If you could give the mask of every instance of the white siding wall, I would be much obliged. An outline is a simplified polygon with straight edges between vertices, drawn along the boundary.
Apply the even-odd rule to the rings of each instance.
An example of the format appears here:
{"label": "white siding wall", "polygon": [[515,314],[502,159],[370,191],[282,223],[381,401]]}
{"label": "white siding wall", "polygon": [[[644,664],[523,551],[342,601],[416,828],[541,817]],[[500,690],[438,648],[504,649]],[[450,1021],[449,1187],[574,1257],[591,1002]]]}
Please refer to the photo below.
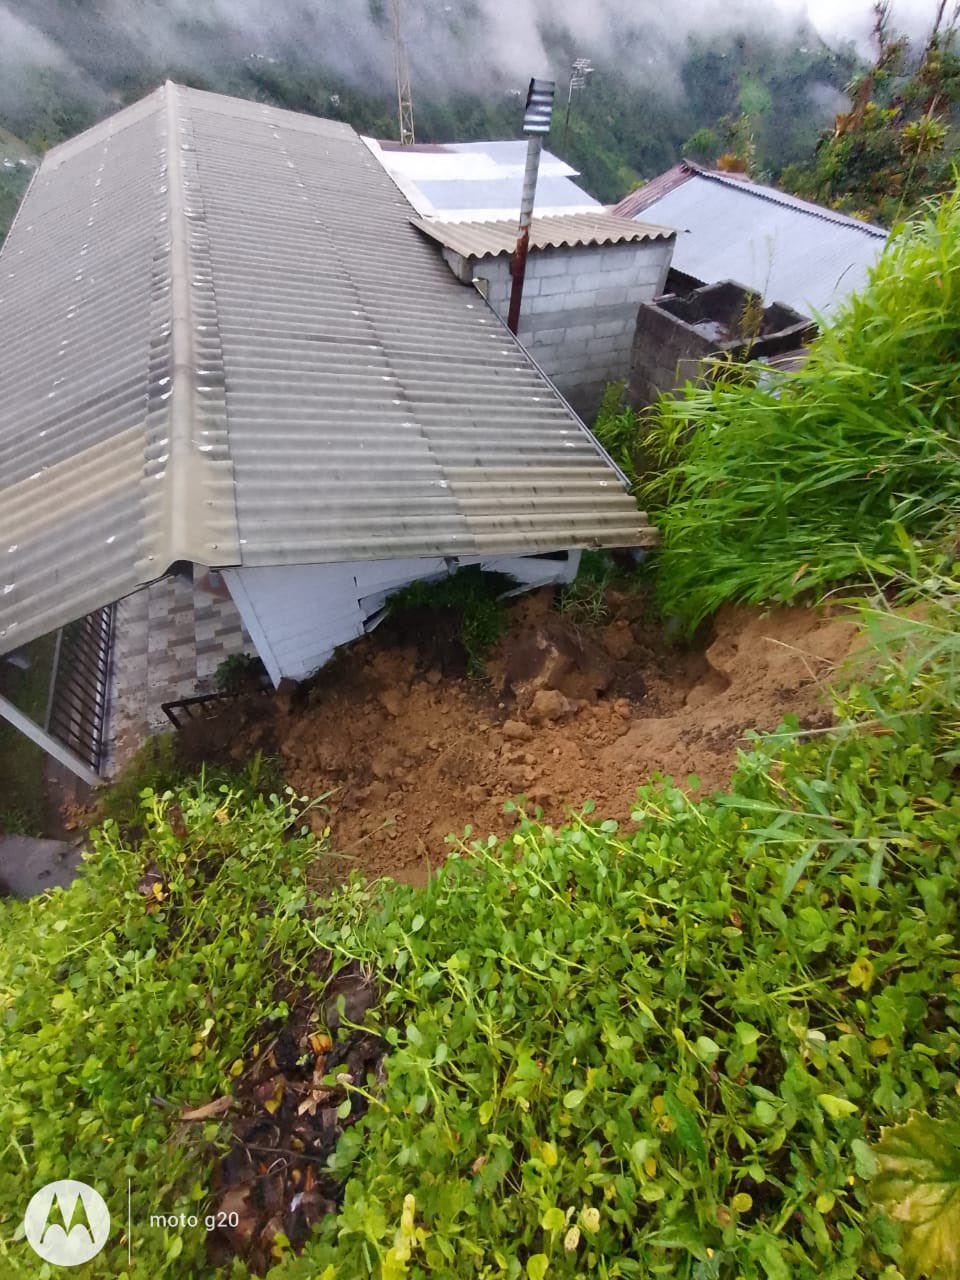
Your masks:
{"label": "white siding wall", "polygon": [[[662,293],[673,252],[673,240],[656,240],[616,245],[536,250],[528,255],[518,337],[559,389],[580,411],[592,412],[607,383],[629,377],[632,347],[639,306]],[[472,275],[487,281],[487,300],[504,320],[508,312],[511,283],[507,255],[476,260]]]}
{"label": "white siding wall", "polygon": [[518,556],[413,559],[337,564],[224,569],[221,573],[275,686],[284,676],[300,681],[313,673],[331,657],[334,649],[362,635],[393,592],[414,581],[441,577],[469,564],[479,564],[487,571],[509,574],[523,588],[573,580],[579,564],[579,551],[570,551],[565,561]]}

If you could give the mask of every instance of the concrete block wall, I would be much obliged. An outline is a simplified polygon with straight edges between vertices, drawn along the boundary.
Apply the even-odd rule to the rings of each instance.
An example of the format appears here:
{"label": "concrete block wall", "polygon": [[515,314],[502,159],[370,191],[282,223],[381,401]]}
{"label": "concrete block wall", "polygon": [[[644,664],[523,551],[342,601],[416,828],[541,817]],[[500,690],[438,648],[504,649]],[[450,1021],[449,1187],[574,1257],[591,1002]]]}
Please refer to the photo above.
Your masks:
{"label": "concrete block wall", "polygon": [[[518,337],[575,408],[589,418],[595,410],[606,384],[629,376],[638,308],[662,292],[672,256],[672,238],[607,246],[587,246],[533,250],[528,257]],[[510,260],[506,255],[478,259],[471,263],[473,277],[486,281],[487,300],[502,318],[507,317],[511,287]]]}

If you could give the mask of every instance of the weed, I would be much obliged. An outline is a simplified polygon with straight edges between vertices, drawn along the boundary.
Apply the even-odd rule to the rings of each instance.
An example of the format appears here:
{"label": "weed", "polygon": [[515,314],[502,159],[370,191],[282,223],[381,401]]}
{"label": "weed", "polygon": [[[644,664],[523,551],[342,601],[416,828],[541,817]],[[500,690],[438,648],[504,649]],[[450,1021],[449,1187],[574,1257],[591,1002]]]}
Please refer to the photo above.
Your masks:
{"label": "weed", "polygon": [[517,585],[514,580],[502,574],[482,572],[477,566],[469,566],[436,582],[418,581],[396,592],[389,600],[389,611],[395,615],[412,609],[451,610],[459,616],[461,640],[467,655],[468,673],[474,677],[483,677],[487,657],[506,627],[506,611],[501,598]]}
{"label": "weed", "polygon": [[230,655],[219,664],[215,673],[215,682],[218,691],[225,694],[240,694],[260,687],[265,675],[264,665],[259,656],[243,653]]}
{"label": "weed", "polygon": [[787,601],[808,592],[818,596],[843,582],[892,576],[909,567],[917,546],[952,536],[960,501],[960,441],[955,423],[960,396],[960,365],[955,358],[960,327],[960,197],[955,196],[927,217],[900,229],[892,238],[866,289],[824,325],[802,369],[763,380],[687,389],[680,400],[663,400],[646,443],[664,468],[642,490],[662,535],[658,586],[665,611],[683,616],[690,629],[727,601]]}
{"label": "weed", "polygon": [[[12,1280],[36,1271],[15,1230],[31,1188],[83,1169],[113,1205],[133,1179],[134,1278],[214,1277],[199,1232],[149,1229],[149,1213],[195,1212],[207,1195],[222,1131],[213,1121],[185,1142],[177,1111],[227,1093],[264,1021],[284,1015],[277,974],[311,993],[318,946],[374,975],[383,1001],[368,1017],[390,1046],[386,1082],[355,1081],[381,1102],[343,1136],[331,1166],[346,1182],[342,1206],[324,1220],[299,1259],[286,1252],[272,1280],[390,1277],[673,1276],[680,1280],[876,1280],[894,1275],[901,1249],[896,1229],[869,1201],[876,1135],[960,1086],[960,956],[953,926],[959,906],[960,801],[954,782],[959,584],[951,579],[923,587],[915,618],[892,619],[882,604],[862,605],[865,624],[884,637],[874,663],[838,701],[839,727],[808,737],[789,727],[743,754],[730,791],[696,802],[665,779],[641,788],[629,826],[583,813],[558,831],[522,813],[510,840],[463,843],[427,889],[354,882],[325,901],[312,901],[303,873],[317,850],[296,807],[202,786],[141,796],[143,840],[133,849],[110,822],[97,834],[83,877],[69,891],[0,907],[0,1125],[0,1251]],[[119,1275],[127,1250],[119,1234],[89,1276]]]}
{"label": "weed", "polygon": [[[934,696],[943,644],[917,646],[907,666],[894,639],[871,677],[897,704],[880,733],[874,708],[850,709],[837,731],[806,737],[791,729],[744,754],[730,791],[696,803],[667,781],[640,789],[631,827],[586,816],[557,831],[523,815],[511,840],[463,844],[428,889],[351,887],[308,927],[318,943],[378,970],[386,996],[377,1021],[391,1046],[382,1101],[339,1144],[334,1166],[348,1182],[341,1211],[275,1280],[368,1276],[672,1276],[682,1280],[855,1279],[895,1275],[900,1246],[896,1230],[869,1202],[876,1134],[960,1085],[960,955],[952,926],[959,904],[960,803],[945,742],[954,707]],[[929,602],[936,622],[957,643],[957,617],[947,597]]]}
{"label": "weed", "polygon": [[126,1230],[116,1229],[104,1253],[82,1274],[152,1280],[210,1276],[203,1231],[150,1228],[151,1213],[195,1214],[204,1195],[202,1171],[214,1157],[220,1129],[215,1122],[176,1132],[179,1111],[229,1092],[260,1027],[287,1014],[277,988],[289,982],[310,989],[312,941],[300,925],[307,906],[306,870],[321,849],[303,825],[304,807],[293,799],[243,800],[233,791],[200,784],[163,796],[146,789],[141,801],[143,838],[133,849],[111,821],[95,832],[82,876],[70,889],[21,903],[1,904],[0,985],[3,1049],[0,1061],[0,1119],[5,1139],[0,1161],[0,1252],[4,1277],[46,1275],[22,1238],[21,1215],[30,1193],[56,1177],[84,1177],[104,1195],[117,1224],[127,1222],[126,1179],[132,1182],[133,1266],[128,1272]]}
{"label": "weed", "polygon": [[597,552],[587,551],[582,554],[578,573],[574,581],[561,587],[557,597],[557,609],[579,624],[599,627],[609,620],[610,613],[605,594],[616,573],[614,563],[608,552]]}

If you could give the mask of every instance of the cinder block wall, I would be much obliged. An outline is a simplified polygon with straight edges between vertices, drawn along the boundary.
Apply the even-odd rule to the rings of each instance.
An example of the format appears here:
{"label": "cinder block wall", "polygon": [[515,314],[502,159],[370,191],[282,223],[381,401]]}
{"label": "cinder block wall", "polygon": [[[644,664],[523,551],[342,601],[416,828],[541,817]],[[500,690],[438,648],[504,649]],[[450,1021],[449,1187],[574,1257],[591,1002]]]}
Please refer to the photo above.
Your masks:
{"label": "cinder block wall", "polygon": [[[662,292],[672,256],[672,238],[616,245],[533,250],[528,257],[518,337],[572,405],[589,419],[593,415],[606,384],[629,376],[637,315],[640,305]],[[508,255],[476,260],[472,275],[487,281],[487,298],[493,308],[505,319],[508,313],[511,282]]]}

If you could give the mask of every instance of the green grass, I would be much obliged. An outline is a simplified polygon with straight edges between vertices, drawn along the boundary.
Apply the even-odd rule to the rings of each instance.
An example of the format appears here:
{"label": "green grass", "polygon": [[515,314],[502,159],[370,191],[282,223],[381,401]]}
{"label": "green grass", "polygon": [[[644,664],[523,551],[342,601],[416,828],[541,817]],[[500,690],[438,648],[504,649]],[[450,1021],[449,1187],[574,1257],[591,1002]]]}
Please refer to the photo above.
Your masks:
{"label": "green grass", "polygon": [[[931,582],[913,618],[891,614],[881,599],[860,609],[875,650],[873,664],[840,694],[836,729],[805,736],[789,728],[744,752],[730,790],[697,802],[667,781],[642,787],[628,826],[586,813],[558,830],[523,815],[511,839],[463,844],[427,889],[354,882],[327,900],[312,897],[304,876],[319,848],[285,804],[192,786],[141,797],[143,836],[133,846],[107,823],[78,884],[39,900],[0,905],[0,1129],[0,1252],[10,1278],[39,1274],[16,1229],[26,1198],[50,1177],[87,1175],[116,1207],[133,1179],[134,1280],[241,1280],[243,1266],[218,1273],[205,1257],[202,1233],[150,1228],[149,1214],[199,1211],[226,1131],[213,1122],[186,1139],[175,1112],[224,1093],[266,1022],[285,1015],[277,978],[313,991],[316,950],[366,966],[383,993],[371,1020],[391,1045],[378,1103],[343,1137],[333,1162],[346,1184],[344,1202],[299,1257],[284,1257],[272,1280],[334,1280],[338,1277],[670,1277],[675,1280],[895,1280],[901,1247],[893,1224],[869,1199],[878,1131],[918,1109],[935,1113],[960,1084],[959,798],[955,784],[960,657],[959,580]],[[123,1226],[81,1280],[126,1274]],[[146,867],[159,872],[160,895],[137,891]]]}
{"label": "green grass", "polygon": [[[46,819],[46,791],[44,779],[45,756],[41,749],[6,721],[0,718],[0,834],[41,835],[44,830]],[[27,646],[25,651],[32,665],[24,672],[0,658],[0,693],[41,726],[44,721],[55,639],[48,635]]]}
{"label": "green grass", "polygon": [[895,235],[863,293],[850,299],[824,328],[800,371],[773,377],[757,365],[744,382],[687,390],[680,399],[661,402],[659,421],[645,442],[663,470],[640,490],[662,535],[658,584],[665,612],[682,616],[691,628],[726,602],[788,601],[804,595],[820,597],[843,583],[888,577],[910,567],[919,547],[954,537],[960,505],[960,199],[955,196]]}

